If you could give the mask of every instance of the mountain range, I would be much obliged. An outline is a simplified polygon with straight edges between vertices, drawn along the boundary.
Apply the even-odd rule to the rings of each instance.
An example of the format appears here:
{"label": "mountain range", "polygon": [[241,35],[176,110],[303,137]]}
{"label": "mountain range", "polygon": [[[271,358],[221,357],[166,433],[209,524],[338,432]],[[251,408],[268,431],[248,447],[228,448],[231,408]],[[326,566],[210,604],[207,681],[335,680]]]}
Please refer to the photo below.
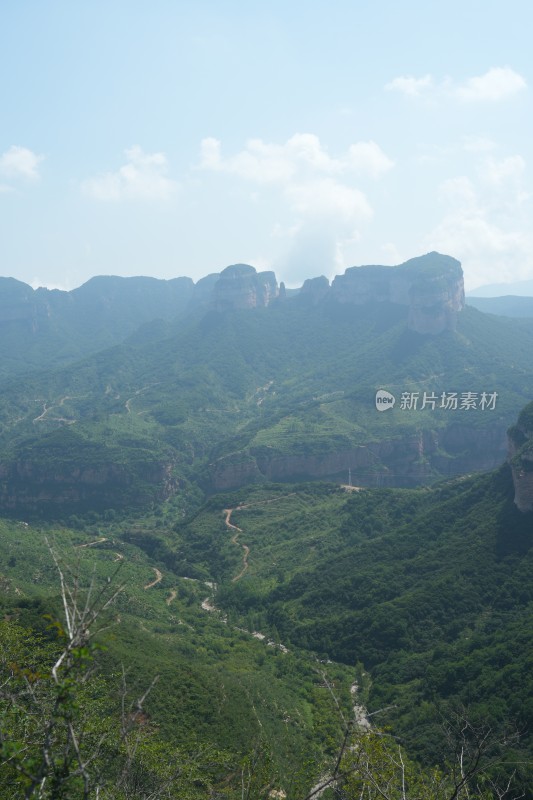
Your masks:
{"label": "mountain range", "polygon": [[[120,799],[170,791],[169,765],[178,765],[172,791],[181,799],[300,800],[329,779],[337,763],[348,764],[368,740],[376,775],[400,753],[412,780],[395,797],[431,796],[424,788],[438,777],[441,796],[453,797],[454,749],[484,736],[491,746],[480,755],[481,788],[468,790],[475,800],[503,797],[501,786],[532,800],[533,650],[531,619],[533,604],[533,319],[494,315],[465,304],[461,266],[455,259],[432,252],[393,268],[376,265],[352,268],[333,280],[312,278],[294,295],[279,285],[274,274],[239,263],[201,281],[97,278],[72,293],[33,289],[6,278],[0,283],[2,392],[0,410],[0,784],[23,798],[25,773],[16,768],[38,759],[41,733],[50,752],[46,715],[58,700],[51,667],[67,635],[61,584],[72,597],[106,598],[120,581],[97,634],[78,651],[83,680],[64,684],[76,696],[68,720],[92,720],[80,740],[83,749],[96,737],[101,743],[90,770]],[[340,780],[323,798],[362,796]],[[127,793],[116,788],[125,773],[124,752],[131,780]],[[338,761],[349,732],[359,738]]]}
{"label": "mountain range", "polygon": [[[5,352],[0,362],[4,377],[0,409],[0,504],[9,513],[51,515],[137,506],[178,495],[186,508],[199,495],[264,481],[327,478],[364,485],[411,486],[430,484],[441,477],[494,468],[507,456],[506,431],[533,394],[533,320],[493,317],[465,305],[461,265],[454,258],[432,253],[393,267],[371,266],[352,268],[329,284],[325,277],[306,281],[297,296],[288,297],[271,272],[258,273],[249,265],[234,265],[193,285],[188,278],[163,283],[149,279],[97,278],[72,293],[36,291],[6,282],[19,300],[3,318]],[[376,411],[376,395],[384,390],[396,400],[384,414]]]}
{"label": "mountain range", "polygon": [[482,298],[493,298],[507,296],[522,296],[533,297],[533,279],[518,281],[489,284],[478,287],[468,292],[467,295]]}

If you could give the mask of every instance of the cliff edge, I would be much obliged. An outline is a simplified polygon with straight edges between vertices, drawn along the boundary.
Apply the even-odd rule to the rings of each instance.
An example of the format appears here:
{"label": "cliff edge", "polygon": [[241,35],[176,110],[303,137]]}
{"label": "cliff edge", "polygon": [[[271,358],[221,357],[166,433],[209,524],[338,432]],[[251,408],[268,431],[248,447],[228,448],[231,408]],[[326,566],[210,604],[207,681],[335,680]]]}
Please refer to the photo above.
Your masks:
{"label": "cliff edge", "polygon": [[279,289],[274,272],[268,271],[257,273],[254,267],[244,264],[237,264],[226,267],[220,274],[218,279],[214,285],[214,306],[216,310],[221,311],[236,309],[244,309],[268,306],[272,300],[279,296]]}
{"label": "cliff edge", "polygon": [[421,334],[437,335],[446,330],[455,330],[458,313],[464,308],[465,302],[463,273],[460,262],[449,256],[432,252],[425,255],[411,259],[395,267],[374,265],[348,268],[344,275],[335,277],[332,283],[330,297],[338,302],[359,305],[371,303],[390,303],[408,307],[408,329]]}

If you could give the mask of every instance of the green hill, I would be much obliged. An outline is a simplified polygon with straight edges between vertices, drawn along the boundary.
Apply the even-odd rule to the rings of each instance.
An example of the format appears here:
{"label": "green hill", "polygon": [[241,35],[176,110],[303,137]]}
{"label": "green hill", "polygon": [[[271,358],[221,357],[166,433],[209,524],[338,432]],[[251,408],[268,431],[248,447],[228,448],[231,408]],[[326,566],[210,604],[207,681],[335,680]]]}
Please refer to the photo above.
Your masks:
{"label": "green hill", "polygon": [[[296,800],[329,769],[342,740],[342,724],[324,680],[325,672],[346,715],[350,706],[350,687],[355,681],[370,712],[388,709],[375,720],[390,727],[407,754],[428,766],[444,762],[447,747],[440,722],[460,708],[474,724],[490,725],[494,732],[514,725],[523,735],[506,748],[505,761],[518,762],[518,784],[531,787],[532,658],[532,514],[516,510],[509,468],[498,472],[423,489],[343,489],[328,483],[263,485],[213,497],[191,519],[179,521],[180,511],[165,504],[144,517],[118,519],[105,525],[84,523],[81,529],[48,528],[54,547],[86,582],[92,571],[101,585],[123,564],[115,580],[125,585],[110,611],[112,624],[102,638],[108,649],[99,657],[103,680],[91,702],[107,703],[107,723],[113,725],[116,687],[121,664],[127,664],[132,697],[157,674],[161,677],[143,707],[149,721],[146,746],[164,742],[169,754],[201,753],[201,777],[195,797],[209,797],[207,787],[226,786],[227,797],[240,797],[237,784],[225,784],[257,747],[270,786],[279,786]],[[41,614],[61,615],[56,571],[44,545],[43,532],[20,523],[2,523],[0,568],[5,637],[23,629],[50,638]],[[501,764],[492,775],[501,779],[507,768]]]}
{"label": "green hill", "polygon": [[0,278],[0,379],[73,363],[86,355],[122,342],[144,324],[157,320],[171,321],[184,314],[192,298],[194,286],[190,278],[178,278],[168,281],[145,277],[125,278],[113,276],[101,276],[94,278],[73,291],[49,290],[42,287],[35,289],[12,278]]}
{"label": "green hill", "polygon": [[[399,307],[370,304],[357,310],[331,302],[316,307],[294,299],[267,308],[217,313],[192,318],[172,335],[153,327],[147,335],[89,357],[73,366],[5,383],[0,401],[1,507],[22,513],[67,514],[90,508],[97,510],[141,504],[180,492],[185,503],[194,485],[210,492],[255,482],[317,478],[346,480],[350,468],[353,481],[362,485],[413,486],[430,483],[443,476],[493,468],[503,459],[506,448],[505,432],[533,391],[530,367],[533,323],[488,316],[468,307],[460,314],[456,330],[428,337],[407,330],[406,312]],[[393,410],[377,414],[374,394],[382,387],[398,398]],[[404,394],[417,396],[417,409],[401,408]],[[461,409],[461,398],[471,392],[478,407]],[[456,392],[458,408],[442,408],[444,398]],[[495,396],[494,407],[481,407],[482,394]],[[107,486],[103,495],[95,486]]]}
{"label": "green hill", "polygon": [[[190,524],[177,526],[176,557],[185,563],[202,561],[220,581],[216,600],[226,611],[275,631],[284,642],[318,652],[321,658],[363,664],[373,677],[368,699],[371,711],[394,705],[394,710],[381,717],[426,763],[434,759],[439,735],[439,713],[445,708],[467,708],[472,716],[496,728],[512,721],[524,733],[522,760],[531,758],[533,640],[530,622],[533,608],[533,513],[520,513],[513,503],[513,486],[508,466],[495,473],[420,490],[343,490],[327,484],[241,490],[232,496],[214,497]],[[220,519],[222,507],[234,509],[230,521],[241,530],[232,552],[219,544],[223,536]],[[246,573],[237,581],[233,580],[241,571],[243,545],[249,548]],[[523,767],[524,782],[533,785],[529,767]]]}

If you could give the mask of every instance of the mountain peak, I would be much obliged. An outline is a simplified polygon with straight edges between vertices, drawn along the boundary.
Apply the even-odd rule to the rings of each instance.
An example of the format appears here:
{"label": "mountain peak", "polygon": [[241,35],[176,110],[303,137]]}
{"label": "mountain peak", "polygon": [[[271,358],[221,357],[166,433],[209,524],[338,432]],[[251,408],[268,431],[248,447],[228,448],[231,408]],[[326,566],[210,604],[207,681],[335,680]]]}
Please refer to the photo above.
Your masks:
{"label": "mountain peak", "polygon": [[279,296],[279,289],[274,272],[269,271],[258,273],[254,267],[246,264],[236,264],[226,267],[220,274],[218,280],[214,286],[214,305],[216,310],[221,311],[262,307],[268,306],[272,300]]}
{"label": "mountain peak", "polygon": [[368,265],[348,268],[343,276],[337,276],[332,282],[331,295],[337,302],[359,305],[370,303],[390,303],[408,307],[408,329],[423,334],[439,334],[446,330],[455,329],[457,314],[465,307],[463,274],[460,262],[447,255],[432,252],[409,260],[397,266]]}

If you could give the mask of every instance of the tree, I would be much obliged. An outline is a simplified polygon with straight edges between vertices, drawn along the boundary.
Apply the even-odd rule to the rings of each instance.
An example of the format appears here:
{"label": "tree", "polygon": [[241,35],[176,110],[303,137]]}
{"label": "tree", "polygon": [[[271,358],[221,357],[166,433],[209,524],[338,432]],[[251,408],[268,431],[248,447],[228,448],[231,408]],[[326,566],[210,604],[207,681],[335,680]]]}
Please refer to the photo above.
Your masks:
{"label": "tree", "polygon": [[115,585],[120,565],[112,579],[97,589],[94,578],[84,591],[78,572],[70,570],[50,548],[58,572],[64,620],[48,618],[55,635],[53,644],[11,621],[0,622],[0,781],[3,791],[2,800],[153,800],[157,798],[177,798],[193,800],[204,796],[210,781],[204,765],[223,756],[200,749],[193,753],[185,753],[157,739],[144,711],[144,703],[157,679],[139,697],[131,696],[123,670],[116,709],[110,709],[111,683],[96,671],[98,653],[104,649],[96,639],[109,624],[106,614],[123,587]]}
{"label": "tree", "polygon": [[518,737],[516,731],[499,736],[488,726],[473,724],[462,710],[451,715],[442,723],[448,747],[444,766],[424,770],[409,758],[393,735],[383,730],[358,725],[352,721],[345,725],[342,743],[332,773],[309,792],[304,800],[320,796],[329,786],[341,800],[518,800],[526,795],[516,786],[514,770],[507,778],[497,780],[497,770],[505,761],[505,753]]}

